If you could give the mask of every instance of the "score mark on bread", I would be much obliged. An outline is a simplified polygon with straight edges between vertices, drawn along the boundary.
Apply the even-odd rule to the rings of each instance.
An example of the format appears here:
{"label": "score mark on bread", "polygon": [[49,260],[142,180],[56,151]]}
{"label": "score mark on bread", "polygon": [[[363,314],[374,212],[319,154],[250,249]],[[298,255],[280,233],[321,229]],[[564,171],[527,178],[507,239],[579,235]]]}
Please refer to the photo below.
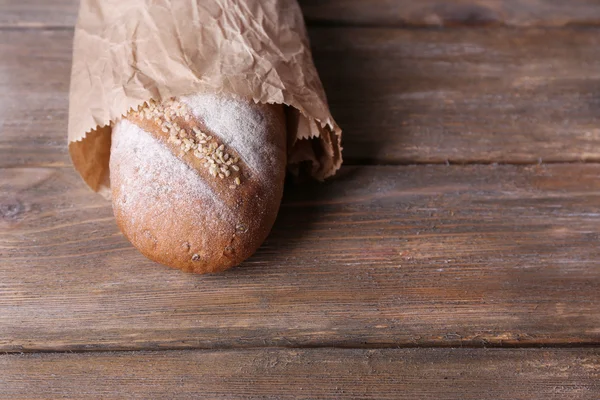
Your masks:
{"label": "score mark on bread", "polygon": [[162,133],[169,133],[168,141],[180,147],[181,151],[179,155],[182,156],[191,151],[195,157],[204,161],[203,166],[208,169],[211,176],[222,179],[231,178],[229,188],[236,189],[241,183],[238,164],[239,158],[228,153],[224,144],[219,144],[215,137],[201,130],[199,126],[191,123],[189,130],[184,126],[180,126],[181,120],[190,123],[194,117],[185,104],[174,99],[170,99],[163,104],[157,103],[152,100],[137,111],[130,113],[129,118],[152,122],[161,129]]}

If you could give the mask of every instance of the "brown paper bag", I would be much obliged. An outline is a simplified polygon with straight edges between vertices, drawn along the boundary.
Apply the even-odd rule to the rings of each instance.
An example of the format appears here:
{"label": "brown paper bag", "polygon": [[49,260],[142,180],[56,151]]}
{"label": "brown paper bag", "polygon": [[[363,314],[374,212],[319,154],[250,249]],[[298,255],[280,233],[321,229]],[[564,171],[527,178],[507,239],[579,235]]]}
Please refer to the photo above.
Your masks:
{"label": "brown paper bag", "polygon": [[301,11],[295,0],[82,0],[75,32],[73,64],[71,80],[68,136],[70,154],[76,169],[92,189],[109,198],[109,164],[111,124],[131,110],[152,99],[160,102],[171,97],[200,93],[215,93],[250,99],[263,103],[279,103],[288,105],[289,167],[297,172],[299,164],[311,166],[309,171],[316,179],[323,179],[334,174],[341,164],[341,131],[330,114],[323,88],[314,66]]}

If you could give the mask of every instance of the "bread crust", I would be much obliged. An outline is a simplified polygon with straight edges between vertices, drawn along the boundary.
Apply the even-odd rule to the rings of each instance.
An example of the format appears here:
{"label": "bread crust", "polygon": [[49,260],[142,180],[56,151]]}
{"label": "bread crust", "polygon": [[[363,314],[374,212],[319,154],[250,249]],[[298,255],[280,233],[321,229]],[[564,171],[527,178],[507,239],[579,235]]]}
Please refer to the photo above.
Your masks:
{"label": "bread crust", "polygon": [[[216,175],[206,157],[197,156],[192,148],[185,152],[178,140],[173,140],[173,132],[164,129],[164,121],[148,117],[148,109],[132,113],[114,126],[112,140],[110,166],[113,209],[119,228],[131,243],[146,257],[165,265],[193,273],[210,273],[222,271],[239,264],[253,254],[270,232],[278,212],[283,192],[286,164],[286,143],[284,111],[282,105],[263,105],[241,100],[228,99],[257,116],[260,143],[266,149],[260,161],[269,165],[257,170],[248,164],[250,146],[235,147],[222,135],[211,130],[202,116],[183,114],[170,119],[188,137],[199,131],[208,136],[229,160],[238,160],[233,168],[222,164]],[[181,166],[183,172],[166,174],[164,162],[152,162],[152,152],[145,157],[139,154],[156,145],[165,147]],[[151,137],[150,145],[145,144],[146,138],[137,142],[126,136],[136,131],[135,127]],[[256,140],[256,132],[238,132],[245,139]],[[171,160],[163,155],[163,159]]]}

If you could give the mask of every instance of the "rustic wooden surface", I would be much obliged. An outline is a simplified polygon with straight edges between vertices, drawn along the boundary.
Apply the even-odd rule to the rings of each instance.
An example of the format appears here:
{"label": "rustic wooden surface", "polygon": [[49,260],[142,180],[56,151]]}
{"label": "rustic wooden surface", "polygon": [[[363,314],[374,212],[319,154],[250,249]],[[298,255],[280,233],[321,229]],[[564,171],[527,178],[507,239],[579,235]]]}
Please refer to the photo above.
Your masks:
{"label": "rustic wooden surface", "polygon": [[0,392],[0,398],[41,398],[112,399],[119,398],[138,399],[257,398],[265,399],[312,398],[336,399],[343,398],[377,399],[496,400],[530,399],[537,398],[563,400],[597,399],[600,392],[600,351],[568,349],[544,350],[520,349],[509,350],[461,349],[396,349],[374,350],[340,349],[256,349],[243,351],[131,352],[109,353],[11,355],[0,357],[0,383],[9,388]]}
{"label": "rustic wooden surface", "polygon": [[417,27],[508,26],[529,27],[534,26],[560,27],[572,25],[585,26],[600,24],[600,9],[596,0],[435,0],[299,0],[309,23],[317,23],[345,25]]}
{"label": "rustic wooden surface", "polygon": [[0,0],[0,28],[40,28],[51,27],[56,28],[65,27],[72,28],[76,22],[79,0]]}
{"label": "rustic wooden surface", "polygon": [[0,30],[0,130],[0,167],[66,165],[70,163],[66,146],[66,139],[68,108],[68,94],[73,31],[25,30]]}
{"label": "rustic wooden surface", "polygon": [[[430,163],[518,163],[600,161],[600,57],[600,29],[499,29],[438,31],[346,28],[312,28],[311,33],[316,61],[329,96],[333,113],[344,130],[344,156],[348,164],[381,163],[391,164]],[[9,30],[0,32],[0,54],[6,54],[0,66],[0,100],[5,106],[0,111],[4,131],[0,138],[0,166],[26,166],[69,165],[65,143],[72,31]]]}
{"label": "rustic wooden surface", "polygon": [[337,119],[345,130],[344,143],[348,164],[336,179],[324,184],[289,185],[278,221],[266,244],[243,266],[218,276],[192,276],[144,260],[118,232],[108,203],[87,190],[70,166],[65,145],[68,83],[76,0],[0,0],[0,353],[0,390],[0,398],[115,398],[268,397],[273,398],[598,399],[600,371],[600,173],[599,86],[600,4],[593,0],[451,0],[302,0],[317,64]]}
{"label": "rustic wooden surface", "polygon": [[108,202],[88,191],[71,168],[0,168],[0,190],[12,196],[1,203],[4,217],[0,221],[0,285],[5,288],[0,300],[0,351],[6,351],[285,346],[481,346],[561,344],[598,344],[600,337],[600,246],[600,165],[564,165],[524,167],[492,166],[345,167],[338,179],[323,185],[288,187],[281,213],[272,234],[260,251],[240,267],[219,276],[197,276],[170,270],[145,260],[118,232]]}

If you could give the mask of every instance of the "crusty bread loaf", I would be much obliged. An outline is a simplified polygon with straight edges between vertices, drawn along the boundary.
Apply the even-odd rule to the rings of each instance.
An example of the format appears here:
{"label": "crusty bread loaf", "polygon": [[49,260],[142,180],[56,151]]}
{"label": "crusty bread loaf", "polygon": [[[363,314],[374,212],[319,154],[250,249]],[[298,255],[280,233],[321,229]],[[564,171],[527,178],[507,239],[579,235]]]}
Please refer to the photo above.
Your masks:
{"label": "crusty bread loaf", "polygon": [[118,225],[126,237],[147,257],[162,264],[197,273],[207,273],[221,271],[240,263],[254,253],[267,236],[275,220],[282,196],[286,164],[286,149],[285,120],[283,109],[281,105],[265,105],[212,95],[194,95],[166,101],[162,104],[151,103],[116,123],[113,128],[110,163],[110,177],[114,212]]}

